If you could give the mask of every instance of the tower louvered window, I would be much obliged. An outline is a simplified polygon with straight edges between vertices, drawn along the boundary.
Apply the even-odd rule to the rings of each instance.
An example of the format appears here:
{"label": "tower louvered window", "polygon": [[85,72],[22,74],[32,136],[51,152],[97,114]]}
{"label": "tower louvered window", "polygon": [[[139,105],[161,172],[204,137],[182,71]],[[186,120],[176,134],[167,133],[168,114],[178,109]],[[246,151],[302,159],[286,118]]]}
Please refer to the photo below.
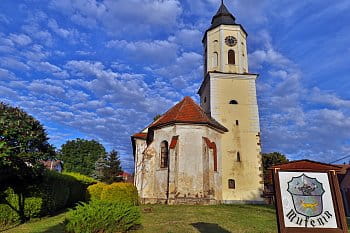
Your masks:
{"label": "tower louvered window", "polygon": [[228,53],[228,64],[233,64],[234,66],[235,62],[235,54],[234,50],[229,50]]}

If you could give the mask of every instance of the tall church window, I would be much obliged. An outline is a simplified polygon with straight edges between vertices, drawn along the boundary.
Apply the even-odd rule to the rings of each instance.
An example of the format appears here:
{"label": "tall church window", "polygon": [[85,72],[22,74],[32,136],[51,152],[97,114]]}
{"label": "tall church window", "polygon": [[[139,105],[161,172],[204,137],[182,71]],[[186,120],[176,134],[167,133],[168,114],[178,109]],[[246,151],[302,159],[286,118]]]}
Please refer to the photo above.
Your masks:
{"label": "tall church window", "polygon": [[236,187],[235,180],[233,179],[229,179],[228,181],[228,185],[229,189],[235,189],[236,188],[235,185]]}
{"label": "tall church window", "polygon": [[228,64],[233,64],[234,66],[235,62],[235,54],[234,50],[229,50],[228,53]]}
{"label": "tall church window", "polygon": [[167,141],[163,141],[161,144],[161,153],[160,157],[161,161],[161,168],[167,168],[168,166],[169,154],[168,143]]}
{"label": "tall church window", "polygon": [[218,65],[218,53],[216,52],[213,53],[212,63],[213,67],[217,67]]}
{"label": "tall church window", "polygon": [[241,157],[240,152],[237,152],[237,162],[241,162]]}

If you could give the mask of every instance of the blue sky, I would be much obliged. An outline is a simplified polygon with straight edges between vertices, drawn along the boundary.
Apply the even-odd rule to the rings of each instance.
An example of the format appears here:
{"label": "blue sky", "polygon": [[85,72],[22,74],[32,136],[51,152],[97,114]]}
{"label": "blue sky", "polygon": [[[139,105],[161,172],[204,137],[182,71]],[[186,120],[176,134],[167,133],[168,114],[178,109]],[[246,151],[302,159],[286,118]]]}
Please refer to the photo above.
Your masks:
{"label": "blue sky", "polygon": [[[201,39],[219,5],[220,0],[20,0],[1,0],[0,9],[0,100],[23,109],[41,121],[46,128],[51,141],[58,149],[66,140],[78,138],[97,139],[109,150],[115,148],[120,152],[123,167],[130,172],[133,166],[130,136],[150,123],[156,114],[162,113],[185,96],[197,97],[196,93],[202,80],[202,50]],[[226,5],[235,16],[237,22],[243,24],[249,35],[248,44],[250,71],[260,73],[257,87],[260,110],[263,152],[278,151],[287,154],[290,159],[307,158],[325,162],[329,162],[350,154],[350,98],[349,94],[350,52],[350,0],[308,0],[301,1],[283,0],[226,0]]]}

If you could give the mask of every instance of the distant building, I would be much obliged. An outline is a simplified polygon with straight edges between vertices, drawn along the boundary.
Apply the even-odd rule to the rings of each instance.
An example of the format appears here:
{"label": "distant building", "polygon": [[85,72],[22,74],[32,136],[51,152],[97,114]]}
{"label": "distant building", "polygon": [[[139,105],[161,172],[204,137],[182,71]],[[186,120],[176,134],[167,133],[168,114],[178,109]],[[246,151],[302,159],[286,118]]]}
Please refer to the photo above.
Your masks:
{"label": "distant building", "polygon": [[350,165],[336,165],[342,167],[342,171],[338,174],[338,178],[340,189],[342,194],[344,207],[345,213],[347,217],[350,217]]}
{"label": "distant building", "polygon": [[200,99],[200,107],[190,97],[186,97],[143,130],[132,136],[132,140],[135,163],[135,184],[143,203],[166,203],[170,204],[183,203],[262,203],[263,179],[262,158],[261,154],[259,117],[256,93],[256,80],[258,75],[248,72],[247,34],[242,25],[236,23],[235,18],[222,3],[218,11],[212,20],[211,26],[205,33],[202,41],[204,49],[204,78],[198,92]]}
{"label": "distant building", "polygon": [[41,161],[41,162],[47,169],[59,172],[61,173],[63,169],[63,164],[61,160],[48,160],[46,161]]}
{"label": "distant building", "polygon": [[133,175],[129,173],[125,172],[123,172],[121,173],[117,176],[122,178],[120,179],[124,182],[129,183],[133,183]]}

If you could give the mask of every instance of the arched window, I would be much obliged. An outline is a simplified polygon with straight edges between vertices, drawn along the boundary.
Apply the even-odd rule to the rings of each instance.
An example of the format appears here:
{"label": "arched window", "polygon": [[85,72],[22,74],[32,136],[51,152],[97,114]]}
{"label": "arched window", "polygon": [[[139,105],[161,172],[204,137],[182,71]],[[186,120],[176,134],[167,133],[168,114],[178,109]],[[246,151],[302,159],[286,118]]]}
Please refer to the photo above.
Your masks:
{"label": "arched window", "polygon": [[235,64],[235,54],[234,50],[229,50],[228,53],[228,64]]}
{"label": "arched window", "polygon": [[160,167],[163,168],[167,168],[168,166],[169,152],[168,147],[168,143],[167,141],[163,141],[161,144],[161,152],[160,150],[161,154],[160,155],[161,163]]}
{"label": "arched window", "polygon": [[237,162],[241,162],[241,159],[240,152],[237,152]]}
{"label": "arched window", "polygon": [[213,53],[212,63],[213,67],[217,67],[218,65],[218,53],[216,52]]}
{"label": "arched window", "polygon": [[230,100],[229,104],[238,104],[237,100]]}

